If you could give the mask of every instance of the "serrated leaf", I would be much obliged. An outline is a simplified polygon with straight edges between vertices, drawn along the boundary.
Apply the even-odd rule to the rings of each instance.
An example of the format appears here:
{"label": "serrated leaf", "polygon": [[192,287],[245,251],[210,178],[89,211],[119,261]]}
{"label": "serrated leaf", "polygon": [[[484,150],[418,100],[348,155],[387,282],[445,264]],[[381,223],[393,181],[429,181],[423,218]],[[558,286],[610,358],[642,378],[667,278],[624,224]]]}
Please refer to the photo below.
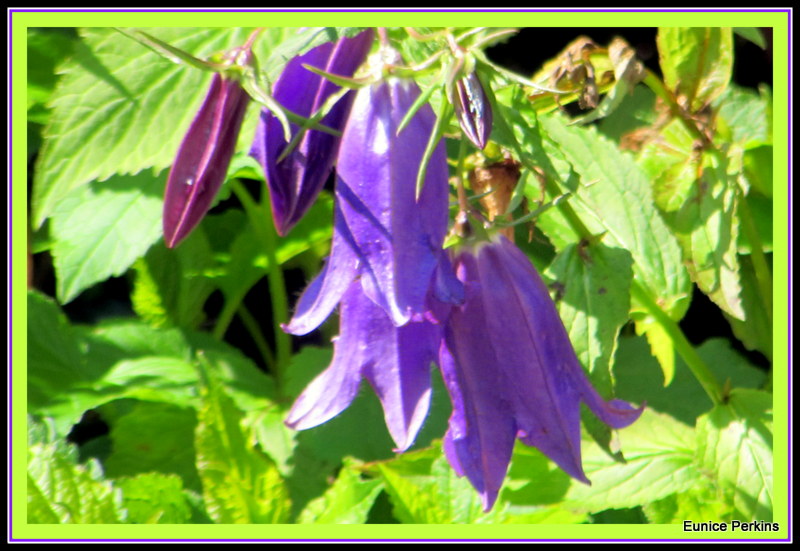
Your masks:
{"label": "serrated leaf", "polygon": [[[570,203],[591,232],[598,235],[604,232],[602,244],[626,249],[632,254],[634,277],[641,283],[671,317],[680,319],[688,306],[691,285],[680,257],[680,249],[661,219],[652,201],[649,183],[645,175],[627,154],[620,152],[614,144],[601,136],[592,128],[567,127],[558,116],[542,116],[540,122],[549,139],[554,141],[580,178],[581,185],[575,188]],[[547,233],[546,217],[542,217],[540,227]],[[634,301],[633,310],[638,309]]]}
{"label": "serrated leaf", "polygon": [[724,92],[731,78],[733,63],[733,40],[731,27],[659,27],[657,41],[659,53],[659,62],[666,86],[676,93],[678,100],[693,112],[697,112]]}
{"label": "serrated leaf", "polygon": [[[33,193],[33,225],[38,228],[67,194],[93,180],[104,180],[115,174],[133,174],[150,167],[160,170],[169,166],[181,140],[206,92],[210,74],[171,63],[144,46],[108,28],[87,28],[82,31],[82,38],[71,61],[62,68],[63,77],[52,97],[53,116],[44,134],[46,141],[35,174]],[[201,57],[242,44],[250,30],[242,28],[177,28],[150,29],[152,34],[176,47]]]}
{"label": "serrated leaf", "polygon": [[27,493],[28,497],[27,520],[28,524],[80,524],[119,523],[124,521],[125,514],[121,506],[121,495],[109,482],[102,480],[101,470],[96,461],[91,460],[85,465],[77,465],[75,461],[76,453],[62,444],[38,442],[29,446],[28,454]]}
{"label": "serrated leaf", "polygon": [[717,406],[710,412],[699,419],[697,424],[698,456],[702,466],[715,474],[720,485],[729,492],[730,502],[734,509],[733,518],[746,521],[757,520],[771,521],[773,508],[772,397],[768,392],[734,388],[727,403]]}
{"label": "serrated leaf", "polygon": [[382,489],[382,481],[378,479],[362,480],[360,475],[351,462],[347,462],[340,471],[338,477],[322,496],[311,501],[301,513],[298,522],[303,523],[332,524],[363,524],[366,520],[369,512],[375,500]]}
{"label": "serrated leaf", "polygon": [[693,430],[668,416],[646,409],[636,423],[620,432],[626,463],[617,463],[596,445],[584,446],[583,467],[592,485],[575,484],[570,487],[565,500],[567,504],[592,510],[602,510],[610,508],[629,508],[660,499],[693,487],[702,476],[694,462],[695,443]]}
{"label": "serrated leaf", "polygon": [[278,523],[287,521],[290,508],[286,487],[274,463],[265,455],[253,446],[253,439],[242,427],[243,414],[225,394],[221,385],[208,367],[203,367],[206,380],[201,390],[202,406],[198,414],[198,424],[195,435],[195,446],[197,453],[197,466],[203,486],[203,496],[209,516],[217,523]]}
{"label": "serrated leaf", "polygon": [[180,477],[152,472],[129,478],[123,478],[116,481],[116,485],[123,491],[123,505],[127,511],[127,523],[138,524],[180,524],[185,523],[189,520],[191,513]]}
{"label": "serrated leaf", "polygon": [[57,295],[62,304],[71,301],[82,291],[93,284],[121,274],[159,238],[163,184],[162,178],[145,171],[133,176],[116,176],[102,183],[95,183],[77,190],[64,198],[53,212],[51,231],[53,240],[52,251],[57,277]]}
{"label": "serrated leaf", "polygon": [[654,198],[666,222],[678,240],[689,274],[701,290],[729,315],[742,319],[744,315],[741,306],[737,249],[738,227],[736,192],[728,174],[727,160],[719,159],[715,154],[695,151],[693,137],[679,121],[673,121],[641,151],[639,162],[652,178]]}

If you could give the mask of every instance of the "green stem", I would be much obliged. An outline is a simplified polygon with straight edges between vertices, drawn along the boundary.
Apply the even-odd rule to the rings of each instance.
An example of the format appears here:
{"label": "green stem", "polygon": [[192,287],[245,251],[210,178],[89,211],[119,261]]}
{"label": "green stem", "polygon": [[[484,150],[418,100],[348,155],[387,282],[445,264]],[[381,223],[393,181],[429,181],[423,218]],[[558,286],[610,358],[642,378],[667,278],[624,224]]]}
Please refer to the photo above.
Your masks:
{"label": "green stem", "polygon": [[636,299],[661,326],[670,338],[675,349],[704,389],[714,405],[720,405],[723,400],[723,389],[712,372],[687,339],[677,323],[669,317],[651,297],[647,291],[634,279],[631,284],[632,298]]}
{"label": "green stem", "polygon": [[235,314],[245,295],[244,293],[240,293],[231,299],[227,297],[225,303],[212,333],[215,338],[222,341],[226,332]]}
{"label": "green stem", "polygon": [[268,262],[268,278],[274,325],[274,333],[276,346],[275,371],[276,380],[280,389],[283,376],[291,358],[291,337],[282,330],[281,325],[288,321],[288,304],[282,270],[275,253],[277,235],[272,225],[272,219],[267,193],[263,194],[265,198],[260,205],[256,203],[241,183],[237,180],[231,180],[231,188],[244,207],[246,213],[256,235],[262,243]]}
{"label": "green stem", "polygon": [[704,134],[690,118],[686,110],[679,105],[670,91],[665,86],[655,73],[648,69],[642,82],[647,86],[660,98],[667,104],[675,117],[679,119],[693,136],[695,138],[701,141],[704,146],[710,145],[708,137]]}
{"label": "green stem", "polygon": [[240,304],[237,313],[242,321],[260,353],[265,364],[271,373],[276,373],[275,359],[268,345],[261,332],[260,326],[257,321],[244,304]]}

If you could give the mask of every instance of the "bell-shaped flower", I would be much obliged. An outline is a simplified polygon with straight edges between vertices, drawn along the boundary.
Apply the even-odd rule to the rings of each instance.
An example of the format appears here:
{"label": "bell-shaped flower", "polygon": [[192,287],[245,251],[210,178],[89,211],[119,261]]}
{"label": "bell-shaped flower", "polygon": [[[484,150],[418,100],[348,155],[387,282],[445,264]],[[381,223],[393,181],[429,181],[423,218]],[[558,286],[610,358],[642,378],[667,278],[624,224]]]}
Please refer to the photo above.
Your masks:
{"label": "bell-shaped flower", "polygon": [[452,101],[455,113],[463,132],[470,141],[481,150],[485,148],[491,133],[493,119],[491,105],[479,78],[476,72],[472,72],[457,80],[454,87]]}
{"label": "bell-shaped flower", "polygon": [[[269,110],[263,109],[250,153],[264,168],[271,200],[275,228],[280,235],[286,235],[312,205],[329,176],[335,160],[340,138],[320,130],[308,130],[287,156],[278,161],[287,146],[281,123]],[[303,65],[313,66],[326,72],[346,77],[351,76],[367,57],[373,40],[373,30],[367,30],[352,38],[344,38],[318,46],[303,55],[295,57],[288,62],[273,87],[273,98],[288,110],[307,118],[319,110],[330,96],[339,90],[339,86],[325,78],[306,69]],[[350,92],[338,101],[320,122],[329,128],[342,130],[355,93]],[[298,131],[297,125],[292,124],[293,133]]]}
{"label": "bell-shaped flower", "polygon": [[341,301],[340,316],[340,333],[334,342],[334,355],[331,365],[309,384],[294,404],[286,420],[287,426],[299,430],[310,428],[326,422],[348,407],[358,392],[362,378],[367,379],[381,401],[388,429],[399,451],[406,450],[413,442],[428,412],[431,395],[430,369],[437,356],[442,327],[426,321],[408,323],[401,327],[396,327],[384,311],[367,298],[358,281],[350,284]]}
{"label": "bell-shaped flower", "polygon": [[458,302],[463,291],[458,281],[446,275],[433,276],[443,257],[442,246],[448,223],[448,171],[443,141],[438,144],[430,158],[422,191],[416,196],[415,184],[428,139],[435,124],[435,117],[430,106],[425,105],[418,110],[404,129],[398,134],[399,124],[421,92],[413,81],[390,78],[358,90],[343,134],[337,164],[336,204],[334,216],[334,231],[331,254],[322,272],[309,286],[299,301],[293,318],[286,328],[289,333],[304,334],[316,328],[327,318],[353,281],[357,279],[367,297],[384,310],[396,326],[423,319],[428,312],[427,297],[430,288],[445,302]]}
{"label": "bell-shaped flower", "polygon": [[250,98],[237,79],[217,73],[213,78],[209,91],[181,144],[167,180],[163,212],[163,232],[167,247],[174,247],[181,241],[198,225],[209,209],[213,200],[224,181],[236,144],[245,112]]}
{"label": "bell-shaped flower", "polygon": [[605,401],[594,389],[575,354],[566,331],[544,283],[526,255],[501,235],[493,241],[463,248],[453,259],[457,276],[465,285],[466,298],[462,306],[452,308],[440,354],[440,367],[453,404],[453,410],[443,445],[448,460],[459,475],[466,475],[481,496],[485,511],[489,510],[496,499],[506,473],[516,438],[539,449],[572,477],[588,483],[581,464],[580,401],[584,402],[603,422],[614,428],[622,428],[634,422],[643,411],[619,400]]}

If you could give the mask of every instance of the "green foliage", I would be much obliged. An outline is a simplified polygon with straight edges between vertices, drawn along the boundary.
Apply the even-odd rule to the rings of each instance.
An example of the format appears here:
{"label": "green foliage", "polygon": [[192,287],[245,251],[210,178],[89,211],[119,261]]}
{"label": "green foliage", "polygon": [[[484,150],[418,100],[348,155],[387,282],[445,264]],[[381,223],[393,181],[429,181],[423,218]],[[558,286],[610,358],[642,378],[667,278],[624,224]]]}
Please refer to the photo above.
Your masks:
{"label": "green foliage", "polygon": [[75,451],[73,447],[56,441],[52,427],[29,424],[29,436],[27,486],[28,499],[27,522],[39,524],[78,524],[119,523],[124,521],[125,513],[121,506],[121,493],[107,481],[103,480],[101,469],[94,460],[85,465],[77,465],[75,461]]}
{"label": "green foliage", "polygon": [[[616,41],[579,59],[594,64],[597,106],[566,116],[592,90],[563,55],[549,61],[533,77],[547,87],[555,74],[564,95],[533,88],[530,81],[492,65],[479,50],[472,53],[495,115],[490,145],[460,160],[467,169],[503,160],[520,162],[521,177],[506,214],[519,224],[515,237],[545,276],[577,354],[600,394],[647,406],[640,420],[617,432],[584,414],[583,465],[591,486],[574,481],[537,449],[517,444],[498,502],[486,513],[471,483],[453,473],[439,445],[453,407],[434,367],[431,412],[411,451],[396,455],[378,400],[366,383],[348,410],[324,425],[297,433],[283,423],[293,399],[331,362],[333,322],[305,340],[277,342],[271,332],[287,299],[282,277],[294,270],[316,274],[332,234],[333,197],[325,191],[288,236],[270,242],[269,207],[262,168],[247,154],[260,105],[251,108],[215,208],[176,250],[160,241],[163,184],[172,158],[207,89],[209,74],[189,65],[172,63],[144,45],[110,28],[80,30],[30,29],[28,33],[29,156],[39,155],[32,172],[31,208],[34,252],[50,251],[55,271],[55,300],[33,289],[27,303],[28,523],[273,523],[360,524],[368,522],[462,524],[678,523],[684,520],[773,520],[772,395],[764,389],[772,376],[737,351],[743,346],[772,361],[772,94],[766,86],[754,91],[731,84],[735,34],[763,46],[763,36],[754,28],[659,28],[657,43],[663,80],[645,69],[624,42]],[[254,43],[259,83],[266,91],[290,58],[319,44],[358,32],[357,28],[267,28]],[[61,308],[98,282],[128,273],[134,317],[83,326],[71,323]],[[253,28],[160,28],[146,32],[202,60],[244,43]],[[736,339],[714,338],[692,346],[680,330],[695,284],[725,316]],[[442,61],[451,55],[444,38],[420,41],[398,27],[387,32],[409,63],[422,63],[443,49],[442,58],[412,77],[422,85],[444,86]],[[441,120],[454,177],[459,166],[458,127],[449,115]],[[257,349],[258,362],[228,343],[237,316]],[[253,308],[251,292],[267,277],[271,299]],[[445,93],[427,97],[438,113],[448,113]],[[708,391],[698,365],[719,385],[720,400]],[[78,429],[100,423],[100,436],[85,440]],[[208,306],[211,296],[222,300],[221,312]]]}

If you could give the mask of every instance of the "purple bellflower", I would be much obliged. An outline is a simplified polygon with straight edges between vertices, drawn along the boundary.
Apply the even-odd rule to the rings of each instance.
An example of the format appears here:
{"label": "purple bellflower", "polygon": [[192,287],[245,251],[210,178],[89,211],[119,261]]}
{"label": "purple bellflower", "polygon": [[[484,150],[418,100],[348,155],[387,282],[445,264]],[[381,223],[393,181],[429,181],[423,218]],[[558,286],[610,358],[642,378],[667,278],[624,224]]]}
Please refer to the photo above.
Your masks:
{"label": "purple bellflower", "polygon": [[232,157],[249,100],[248,95],[235,77],[230,77],[217,73],[213,78],[209,91],[181,144],[167,180],[163,213],[163,232],[167,247],[174,247],[187,236],[200,222],[205,215],[224,180]]}
{"label": "purple bellflower", "polygon": [[506,473],[516,438],[537,448],[571,476],[589,484],[581,467],[580,408],[581,400],[605,423],[614,428],[622,428],[634,422],[643,411],[619,400],[604,401],[592,386],[575,354],[566,331],[544,283],[526,256],[503,236],[495,240],[464,248],[453,258],[457,276],[465,285],[466,298],[464,304],[451,310],[440,352],[440,367],[454,407],[442,446],[450,464],[460,476],[466,475],[480,495],[486,512],[494,504]]}
{"label": "purple bellflower", "polygon": [[442,249],[448,218],[448,174],[443,142],[436,147],[428,165],[425,183],[418,199],[415,195],[416,177],[435,118],[430,106],[423,106],[398,135],[399,124],[420,93],[415,83],[392,78],[361,89],[357,94],[342,139],[338,159],[334,227],[331,254],[320,275],[306,289],[286,330],[295,334],[304,334],[318,327],[341,302],[340,331],[331,365],[306,388],[294,405],[286,421],[289,427],[304,429],[319,425],[343,411],[354,399],[362,378],[366,378],[380,398],[388,428],[399,452],[410,447],[428,413],[431,392],[430,369],[437,355],[443,327],[438,323],[448,306],[430,308],[430,302],[461,303],[464,291]]}
{"label": "purple bellflower", "polygon": [[[250,153],[264,168],[271,200],[275,228],[280,235],[286,235],[308,210],[323,187],[333,167],[340,139],[323,131],[309,130],[289,154],[279,162],[276,162],[287,146],[281,124],[269,110],[263,109]],[[304,64],[318,68],[326,72],[347,77],[352,76],[368,55],[373,39],[373,30],[367,30],[354,37],[326,43],[290,60],[275,83],[273,91],[274,98],[286,109],[304,117],[311,117],[339,87],[327,79],[304,68]],[[320,122],[328,127],[339,130],[344,126],[354,95],[351,91],[337,102]],[[293,131],[298,131],[297,125],[292,125]]]}
{"label": "purple bellflower", "polygon": [[444,255],[442,247],[448,223],[448,172],[443,141],[437,145],[428,163],[425,183],[418,199],[415,195],[415,180],[436,118],[428,104],[420,108],[401,133],[397,134],[398,125],[421,92],[415,83],[393,78],[359,89],[343,134],[337,164],[336,202],[331,253],[322,271],[304,292],[297,304],[295,315],[286,328],[288,332],[299,335],[312,331],[328,317],[353,282],[357,280],[366,296],[385,311],[395,326],[424,319],[429,310],[427,303],[429,288],[444,302],[457,303],[463,291],[458,281],[446,275],[433,276]]}
{"label": "purple bellflower", "polygon": [[491,132],[493,119],[491,106],[478,76],[474,71],[457,80],[453,92],[452,102],[455,114],[466,137],[477,147],[482,150],[487,146]]}

